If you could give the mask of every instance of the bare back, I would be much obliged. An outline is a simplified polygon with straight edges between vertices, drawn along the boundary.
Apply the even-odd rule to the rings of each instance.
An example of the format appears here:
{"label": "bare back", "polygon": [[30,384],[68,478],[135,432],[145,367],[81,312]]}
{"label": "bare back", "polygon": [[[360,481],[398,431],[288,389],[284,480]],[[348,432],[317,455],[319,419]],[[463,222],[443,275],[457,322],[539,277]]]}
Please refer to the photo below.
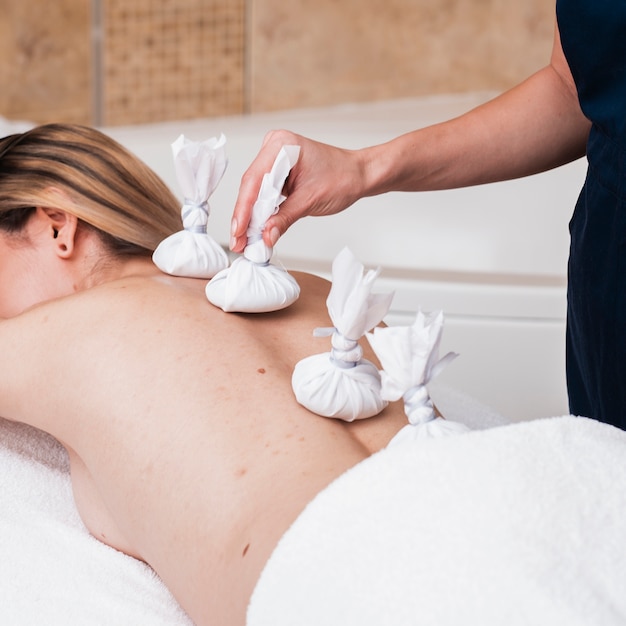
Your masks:
{"label": "bare back", "polygon": [[227,314],[209,304],[204,297],[204,282],[160,276],[118,280],[45,305],[0,324],[0,348],[9,356],[0,362],[0,415],[39,427],[57,437],[69,449],[77,505],[89,529],[102,540],[151,564],[196,623],[244,624],[247,602],[261,571],[279,538],[311,499],[341,473],[384,446],[406,421],[399,405],[390,407],[379,417],[350,424],[315,416],[296,403],[289,384],[294,365],[304,356],[329,350],[328,340],[312,338],[314,327],[330,325],[325,304],[329,283],[307,275],[296,275],[303,291],[299,301],[284,311],[261,315]]}

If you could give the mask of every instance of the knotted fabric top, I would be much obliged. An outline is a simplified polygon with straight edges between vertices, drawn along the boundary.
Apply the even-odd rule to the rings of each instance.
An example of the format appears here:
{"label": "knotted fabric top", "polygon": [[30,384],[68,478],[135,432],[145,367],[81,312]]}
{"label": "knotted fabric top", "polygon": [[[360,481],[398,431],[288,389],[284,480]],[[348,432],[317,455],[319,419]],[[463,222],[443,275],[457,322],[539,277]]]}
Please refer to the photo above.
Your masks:
{"label": "knotted fabric top", "polygon": [[266,246],[262,240],[262,234],[267,220],[279,210],[279,206],[286,198],[282,193],[283,187],[291,169],[298,160],[300,147],[296,145],[287,145],[282,147],[277,156],[270,171],[264,175],[257,199],[254,204],[249,225],[247,231],[247,245],[243,253],[246,258],[257,263],[266,263],[270,261],[273,251],[271,247]]}
{"label": "knotted fabric top", "polygon": [[299,157],[299,146],[283,146],[279,152],[270,171],[264,175],[259,193],[253,208],[250,223],[247,231],[248,241],[242,257],[237,258],[230,267],[219,272],[209,283],[206,288],[206,296],[210,302],[228,312],[238,312],[253,313],[275,311],[289,306],[299,297],[300,289],[296,281],[287,271],[269,263],[273,253],[273,248],[266,246],[262,239],[262,235],[267,219],[279,210],[279,205],[285,198],[282,191],[286,178]]}
{"label": "knotted fabric top", "polygon": [[292,377],[292,387],[298,402],[314,413],[347,421],[371,417],[381,412],[387,404],[381,393],[380,376],[375,365],[362,357],[362,350],[357,342],[365,332],[381,322],[388,310],[394,294],[372,294],[371,290],[379,271],[369,271],[364,274],[364,267],[354,256],[348,248],[344,248],[333,261],[332,272],[332,285],[326,302],[333,327],[314,329],[315,336],[331,336],[332,351],[307,357],[296,364]]}
{"label": "knotted fabric top", "polygon": [[207,232],[207,227],[210,210],[208,200],[221,180],[227,166],[224,135],[201,142],[190,141],[182,135],[172,144],[174,164],[179,186],[183,194],[184,202],[181,211],[183,230],[173,234],[160,243],[153,255],[153,261],[162,271],[173,275],[207,279],[228,266],[228,258],[224,250]]}
{"label": "knotted fabric top", "polygon": [[329,314],[334,326],[341,335],[353,340],[358,340],[368,331],[380,323],[388,312],[394,293],[378,294],[371,293],[375,281],[380,273],[380,269],[364,271],[364,267],[346,246],[334,259],[332,267],[332,285],[326,302]]}
{"label": "knotted fabric top", "polygon": [[439,359],[439,348],[443,327],[443,314],[440,310],[427,315],[418,310],[415,321],[411,326],[391,326],[377,329],[365,336],[382,364],[381,379],[381,395],[385,400],[394,401],[402,398],[409,425],[401,430],[392,441],[396,443],[422,437],[431,437],[466,431],[466,426],[438,418],[428,392],[427,385],[435,377],[458,355],[451,352]]}

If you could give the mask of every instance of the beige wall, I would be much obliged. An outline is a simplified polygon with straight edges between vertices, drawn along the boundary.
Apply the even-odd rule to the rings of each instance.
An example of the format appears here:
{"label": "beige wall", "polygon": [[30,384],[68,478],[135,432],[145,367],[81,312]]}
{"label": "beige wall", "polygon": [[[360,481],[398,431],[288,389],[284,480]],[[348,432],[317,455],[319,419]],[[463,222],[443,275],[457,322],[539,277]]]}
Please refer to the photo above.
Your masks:
{"label": "beige wall", "polygon": [[0,116],[44,122],[54,120],[113,125],[241,113],[476,90],[503,90],[545,64],[551,49],[554,6],[553,0],[337,0],[121,0],[0,0]]}
{"label": "beige wall", "polygon": [[250,23],[250,104],[252,111],[415,96],[434,93],[452,93],[476,90],[502,90],[514,84],[546,63],[551,49],[554,5],[550,0],[318,0],[314,4],[304,0],[254,0]]}
{"label": "beige wall", "polygon": [[56,0],[49,2],[45,0],[0,0],[0,115],[14,119],[74,121],[82,123],[90,122],[92,118],[91,97],[92,85],[91,62],[91,36],[89,3],[84,0]]}

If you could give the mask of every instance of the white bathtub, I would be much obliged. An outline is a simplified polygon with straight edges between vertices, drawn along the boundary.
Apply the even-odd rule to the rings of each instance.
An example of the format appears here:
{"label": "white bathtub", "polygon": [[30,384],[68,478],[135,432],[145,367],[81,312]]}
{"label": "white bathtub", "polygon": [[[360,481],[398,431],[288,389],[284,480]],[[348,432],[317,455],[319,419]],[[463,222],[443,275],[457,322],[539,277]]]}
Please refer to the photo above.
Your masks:
{"label": "white bathtub", "polygon": [[[308,218],[295,225],[276,247],[275,258],[292,268],[303,269],[328,276],[332,259],[345,244],[369,267],[382,266],[379,291],[394,289],[396,293],[388,323],[410,323],[417,308],[443,310],[447,319],[442,350],[455,350],[462,355],[440,376],[443,382],[465,391],[513,420],[567,413],[564,367],[565,292],[569,218],[584,177],[585,164],[582,160],[561,169],[527,179],[460,190],[416,194],[400,193],[365,199],[341,215],[328,218]],[[240,177],[256,153],[267,129],[284,127],[332,144],[353,148],[378,143],[415,128],[455,116],[487,99],[488,93],[446,97],[437,97],[338,107],[104,129],[150,164],[177,192],[169,145],[180,133],[197,140],[224,133],[228,139],[229,167],[211,202],[210,232],[220,243],[227,245],[230,219]]]}

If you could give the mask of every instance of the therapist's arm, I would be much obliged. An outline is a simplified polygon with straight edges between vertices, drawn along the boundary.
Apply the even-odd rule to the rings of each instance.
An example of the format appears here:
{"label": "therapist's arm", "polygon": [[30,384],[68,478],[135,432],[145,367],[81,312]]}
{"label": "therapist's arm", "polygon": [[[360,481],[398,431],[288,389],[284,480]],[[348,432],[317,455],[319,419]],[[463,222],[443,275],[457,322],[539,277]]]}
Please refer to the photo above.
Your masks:
{"label": "therapist's arm", "polygon": [[306,215],[330,215],[345,209],[360,198],[392,191],[420,191],[456,188],[521,177],[554,168],[584,155],[590,124],[581,112],[574,83],[562,50],[559,33],[556,27],[552,57],[547,66],[513,89],[455,119],[408,133],[383,144],[356,150],[345,150],[317,142],[283,130],[268,133],[259,154],[244,175],[233,215],[231,249],[241,252],[246,242],[245,232],[263,174],[269,170],[281,145],[296,144],[301,147],[300,158],[292,170],[284,189],[287,198],[276,215],[268,220],[264,234],[265,243],[271,245],[298,219]]}
{"label": "therapist's arm", "polygon": [[584,155],[590,123],[582,114],[571,73],[564,57],[557,28],[550,64],[514,88],[458,118],[401,136],[394,140],[362,151],[364,195],[374,195],[392,190],[403,191],[436,190],[467,186],[521,177],[557,167]]}

